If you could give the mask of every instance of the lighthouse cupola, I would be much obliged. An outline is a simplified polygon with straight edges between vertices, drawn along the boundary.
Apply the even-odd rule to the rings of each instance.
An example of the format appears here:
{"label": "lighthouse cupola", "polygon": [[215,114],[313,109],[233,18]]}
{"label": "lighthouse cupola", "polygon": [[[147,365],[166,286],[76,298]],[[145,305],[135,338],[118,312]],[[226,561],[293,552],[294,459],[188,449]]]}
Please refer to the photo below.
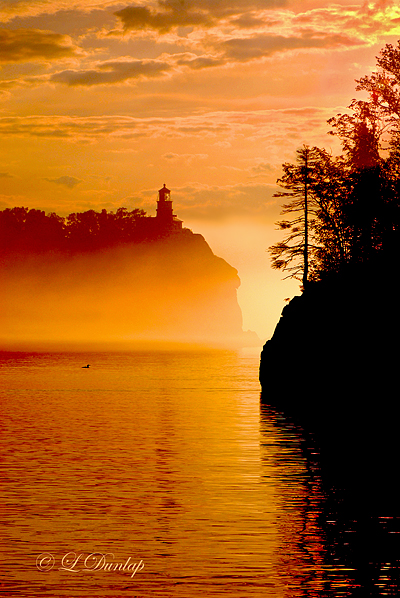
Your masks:
{"label": "lighthouse cupola", "polygon": [[163,188],[158,191],[157,211],[156,216],[159,221],[165,224],[172,223],[174,218],[173,213],[172,202],[170,198],[170,191],[164,183]]}
{"label": "lighthouse cupola", "polygon": [[155,223],[158,231],[165,233],[178,232],[182,230],[182,221],[177,218],[173,211],[171,197],[170,198],[171,191],[164,185],[158,192],[157,208],[156,213]]}
{"label": "lighthouse cupola", "polygon": [[163,186],[158,192],[159,196],[159,200],[164,201],[170,201],[170,195],[171,191],[166,187],[165,182]]}

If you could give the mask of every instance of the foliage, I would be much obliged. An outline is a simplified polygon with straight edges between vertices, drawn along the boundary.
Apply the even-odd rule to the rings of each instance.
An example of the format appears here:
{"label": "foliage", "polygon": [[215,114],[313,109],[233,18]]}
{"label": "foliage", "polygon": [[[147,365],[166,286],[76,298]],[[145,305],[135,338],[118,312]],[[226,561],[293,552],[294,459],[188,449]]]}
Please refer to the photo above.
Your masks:
{"label": "foliage", "polygon": [[[297,153],[297,164],[283,164],[284,175],[277,182],[287,191],[275,193],[275,197],[288,197],[292,200],[283,205],[282,214],[295,214],[291,219],[277,222],[279,229],[287,231],[286,236],[283,241],[271,247],[272,267],[288,271],[290,277],[301,278],[304,286],[308,280],[315,280],[322,269],[333,269],[346,260],[349,242],[343,223],[343,199],[348,191],[342,176],[344,166],[342,158],[334,158],[325,150],[315,147],[303,146]],[[307,195],[307,220],[305,216],[305,207]],[[308,230],[306,243],[306,223]]]}
{"label": "foliage", "polygon": [[115,213],[104,210],[98,212],[91,210],[80,213],[73,213],[64,218],[54,213],[50,213],[46,215],[44,211],[22,207],[14,207],[0,211],[0,250],[2,254],[15,253],[21,254],[54,251],[77,253],[109,247],[121,244],[140,241],[152,232],[145,224],[150,221],[143,210],[137,209],[129,211],[125,208],[119,208]]}
{"label": "foliage", "polygon": [[[396,49],[388,43],[377,59],[379,70],[357,81],[357,90],[367,92],[368,100],[352,100],[348,113],[336,115],[327,122],[333,127],[330,133],[338,136],[342,142],[343,154],[335,158],[323,149],[303,147],[297,154],[296,164],[283,164],[284,175],[276,182],[286,191],[277,193],[277,197],[290,197],[291,201],[283,205],[283,214],[292,213],[294,218],[276,223],[280,229],[285,231],[286,237],[279,243],[271,247],[272,267],[288,271],[290,276],[306,280],[317,280],[331,272],[338,272],[350,263],[366,263],[377,258],[388,256],[398,247],[400,226],[400,41]],[[306,239],[305,233],[307,224],[305,198],[308,194],[308,208],[310,241]],[[310,155],[305,169],[305,151]],[[305,258],[308,249],[308,263]]]}
{"label": "foliage", "polygon": [[290,197],[291,201],[284,204],[282,214],[295,214],[291,220],[283,220],[277,223],[280,230],[288,231],[283,241],[271,247],[272,264],[274,268],[288,270],[293,277],[298,277],[301,271],[303,275],[303,284],[307,282],[309,262],[309,230],[313,225],[313,221],[309,222],[309,213],[316,215],[312,201],[314,197],[311,191],[313,167],[315,160],[314,150],[305,146],[297,152],[297,164],[287,163],[283,165],[284,174],[277,182],[287,191],[276,193],[274,197]]}

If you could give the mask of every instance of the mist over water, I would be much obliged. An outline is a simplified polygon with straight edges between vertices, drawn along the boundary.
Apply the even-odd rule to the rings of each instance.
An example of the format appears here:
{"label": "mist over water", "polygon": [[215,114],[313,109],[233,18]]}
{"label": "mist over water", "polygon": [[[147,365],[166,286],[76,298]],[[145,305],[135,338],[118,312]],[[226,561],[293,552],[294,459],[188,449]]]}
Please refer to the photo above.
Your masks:
{"label": "mist over water", "polygon": [[9,346],[25,343],[34,348],[43,343],[55,343],[60,347],[75,343],[87,348],[94,345],[143,341],[158,341],[238,344],[242,335],[242,317],[236,294],[240,281],[236,270],[220,258],[215,256],[202,237],[190,233],[147,243],[132,244],[72,255],[54,252],[41,255],[22,255],[9,260],[0,270],[0,276],[3,290],[0,301],[2,331],[1,340]]}

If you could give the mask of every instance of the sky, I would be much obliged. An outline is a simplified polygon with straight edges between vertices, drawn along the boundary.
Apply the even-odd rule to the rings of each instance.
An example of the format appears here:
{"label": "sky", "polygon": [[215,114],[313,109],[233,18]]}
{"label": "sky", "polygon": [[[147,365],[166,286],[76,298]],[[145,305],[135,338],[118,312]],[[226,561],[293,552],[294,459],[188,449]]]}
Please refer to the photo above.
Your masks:
{"label": "sky", "polygon": [[77,211],[140,207],[154,216],[158,189],[165,183],[170,190],[175,212],[188,228],[203,234],[213,251],[237,269],[242,282],[238,293],[245,329],[253,330],[264,340],[271,336],[286,299],[300,293],[298,283],[271,269],[267,248],[282,238],[274,223],[280,218],[281,200],[274,197],[283,162],[294,162],[296,150],[304,144],[320,146],[337,153],[341,150],[336,139],[328,134],[327,119],[344,110],[356,95],[355,80],[375,70],[377,54],[388,43],[396,44],[400,34],[400,4],[396,1],[302,0],[146,0],[129,3],[111,0],[0,0],[0,208],[23,206],[65,215]]}

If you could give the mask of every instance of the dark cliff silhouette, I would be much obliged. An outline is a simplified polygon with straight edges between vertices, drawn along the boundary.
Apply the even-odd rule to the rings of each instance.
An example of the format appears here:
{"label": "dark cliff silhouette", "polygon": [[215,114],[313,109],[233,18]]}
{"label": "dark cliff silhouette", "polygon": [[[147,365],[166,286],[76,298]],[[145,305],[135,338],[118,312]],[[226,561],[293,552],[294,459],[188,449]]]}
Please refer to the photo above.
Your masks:
{"label": "dark cliff silhouette", "polygon": [[170,192],[165,185],[159,190],[156,217],[147,216],[142,210],[119,208],[115,213],[104,210],[70,214],[67,218],[25,208],[6,209],[0,213],[0,275],[3,285],[1,300],[2,338],[7,343],[20,342],[104,342],[167,341],[211,343],[230,345],[252,344],[256,336],[242,332],[242,317],[236,294],[240,281],[236,269],[214,254],[202,236],[184,228],[173,212]]}
{"label": "dark cliff silhouette", "polygon": [[335,483],[363,492],[365,481],[373,478],[374,484],[362,501],[390,499],[396,484],[395,467],[398,454],[399,397],[398,360],[398,340],[400,332],[400,313],[396,301],[398,283],[394,276],[395,262],[378,261],[364,266],[351,267],[323,281],[309,284],[301,296],[294,297],[284,309],[272,337],[263,348],[260,365],[261,401],[273,406],[290,417],[315,438],[326,475],[331,476]]}

